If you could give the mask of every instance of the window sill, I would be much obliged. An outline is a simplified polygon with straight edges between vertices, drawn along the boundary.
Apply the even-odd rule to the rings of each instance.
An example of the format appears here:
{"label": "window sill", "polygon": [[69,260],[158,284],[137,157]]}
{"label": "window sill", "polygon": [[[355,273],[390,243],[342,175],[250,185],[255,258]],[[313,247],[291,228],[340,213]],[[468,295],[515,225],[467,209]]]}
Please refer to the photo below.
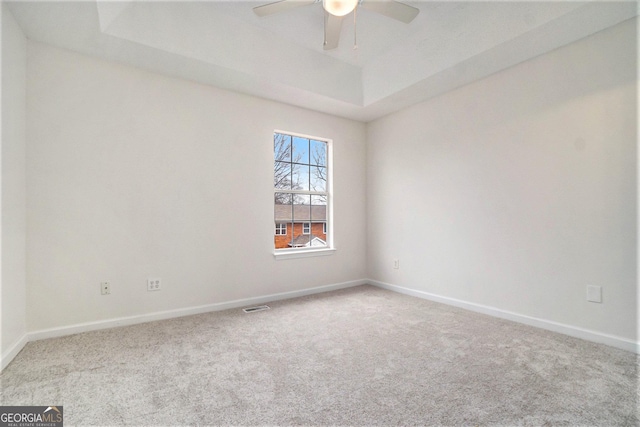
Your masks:
{"label": "window sill", "polygon": [[286,250],[279,250],[274,253],[274,257],[278,260],[291,259],[332,255],[336,252],[336,248],[323,248],[321,249],[308,249]]}

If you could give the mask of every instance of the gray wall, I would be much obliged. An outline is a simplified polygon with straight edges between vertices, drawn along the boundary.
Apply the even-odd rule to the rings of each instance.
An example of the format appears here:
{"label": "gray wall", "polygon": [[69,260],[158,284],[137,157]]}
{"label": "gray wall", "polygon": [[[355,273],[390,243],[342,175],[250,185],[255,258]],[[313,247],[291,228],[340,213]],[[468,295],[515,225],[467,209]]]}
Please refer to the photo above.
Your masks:
{"label": "gray wall", "polygon": [[[29,138],[27,151],[28,201],[28,327],[33,331],[224,302],[359,280],[365,277],[365,124],[142,71],[29,41],[27,89]],[[332,139],[334,151],[335,255],[287,260],[274,260],[273,189],[273,129],[278,129]],[[162,292],[148,292],[145,284],[148,277],[163,278]],[[112,295],[100,296],[99,282],[110,279]]]}
{"label": "gray wall", "polygon": [[[368,272],[371,279],[421,292],[636,341],[637,283],[636,271],[637,69],[636,20],[630,20],[597,34],[431,100],[370,123],[367,129]],[[603,304],[586,302],[586,285],[603,286]],[[393,259],[400,259],[400,269],[393,269]]]}
{"label": "gray wall", "polygon": [[26,200],[25,152],[26,148],[25,88],[26,70],[26,40],[11,13],[6,10],[3,2],[2,6],[2,32],[1,36],[2,56],[2,115],[1,168],[1,298],[1,332],[0,347],[3,363],[17,353],[25,342],[26,324],[26,214],[25,210]]}

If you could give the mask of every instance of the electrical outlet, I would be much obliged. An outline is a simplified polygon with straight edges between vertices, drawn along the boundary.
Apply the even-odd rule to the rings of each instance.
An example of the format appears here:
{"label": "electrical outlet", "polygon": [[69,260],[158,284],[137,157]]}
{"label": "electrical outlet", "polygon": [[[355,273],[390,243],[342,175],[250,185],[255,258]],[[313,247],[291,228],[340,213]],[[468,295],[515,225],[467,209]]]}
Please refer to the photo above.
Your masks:
{"label": "electrical outlet", "polygon": [[147,279],[147,290],[150,291],[157,291],[161,290],[161,279],[159,278],[151,278]]}
{"label": "electrical outlet", "polygon": [[587,286],[587,301],[592,302],[598,303],[602,303],[602,287],[598,286],[593,286],[589,285],[591,286]]}
{"label": "electrical outlet", "polygon": [[399,263],[399,259],[394,259],[393,264],[393,268],[395,269],[399,269],[400,264]]}
{"label": "electrical outlet", "polygon": [[100,283],[101,294],[104,295],[108,295],[111,293],[110,282],[108,281],[104,281]]}

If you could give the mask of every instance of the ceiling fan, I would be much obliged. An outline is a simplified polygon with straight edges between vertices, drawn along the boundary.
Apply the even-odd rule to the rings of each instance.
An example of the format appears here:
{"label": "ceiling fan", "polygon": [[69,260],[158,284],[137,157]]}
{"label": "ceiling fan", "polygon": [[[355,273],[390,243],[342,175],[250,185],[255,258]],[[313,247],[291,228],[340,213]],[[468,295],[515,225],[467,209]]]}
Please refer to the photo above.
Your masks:
{"label": "ceiling fan", "polygon": [[253,8],[254,13],[260,17],[286,11],[298,7],[322,2],[324,10],[324,27],[325,37],[323,46],[324,50],[330,50],[338,47],[342,25],[344,17],[354,11],[357,7],[361,7],[405,23],[409,23],[419,14],[419,9],[394,0],[283,0],[258,6]]}

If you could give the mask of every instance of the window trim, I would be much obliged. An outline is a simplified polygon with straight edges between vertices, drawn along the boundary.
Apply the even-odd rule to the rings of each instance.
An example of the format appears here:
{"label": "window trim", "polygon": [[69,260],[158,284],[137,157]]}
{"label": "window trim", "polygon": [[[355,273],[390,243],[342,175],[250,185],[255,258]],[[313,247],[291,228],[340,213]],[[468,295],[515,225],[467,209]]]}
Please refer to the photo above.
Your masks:
{"label": "window trim", "polygon": [[[305,235],[311,235],[311,222],[303,222],[302,225],[302,234]],[[305,231],[306,229],[306,233]]]}
{"label": "window trim", "polygon": [[[273,249],[273,254],[276,259],[289,259],[319,256],[331,255],[335,253],[333,226],[334,221],[333,214],[333,140],[329,138],[310,135],[278,129],[274,129],[271,135],[271,139],[273,142],[273,136],[278,133],[312,140],[325,142],[327,145],[327,156],[326,160],[327,178],[325,192],[298,190],[286,190],[287,193],[311,195],[322,195],[326,196],[326,217],[324,225],[325,237],[326,246],[321,248],[311,247]],[[283,192],[283,190],[274,187],[274,193]],[[274,168],[272,163],[271,168]]]}
{"label": "window trim", "polygon": [[310,257],[323,256],[333,255],[337,250],[334,248],[326,248],[305,248],[283,249],[279,249],[275,250],[274,254],[275,260],[280,260],[302,258]]}

